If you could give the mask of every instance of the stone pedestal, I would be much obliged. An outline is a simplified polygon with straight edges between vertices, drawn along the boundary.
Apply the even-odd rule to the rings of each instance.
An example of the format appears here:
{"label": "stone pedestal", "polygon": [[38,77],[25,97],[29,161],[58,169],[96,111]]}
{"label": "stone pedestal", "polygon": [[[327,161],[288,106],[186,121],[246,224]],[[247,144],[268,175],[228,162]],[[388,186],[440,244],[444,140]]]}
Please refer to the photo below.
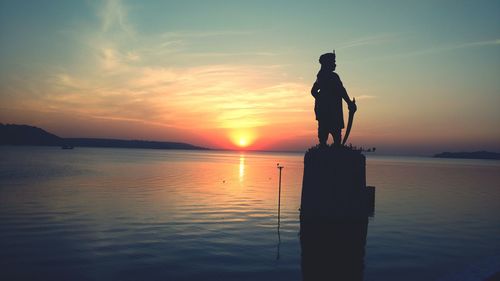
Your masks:
{"label": "stone pedestal", "polygon": [[364,265],[365,249],[368,225],[368,219],[351,222],[323,223],[310,223],[301,221],[300,226],[301,266],[303,281],[316,280],[340,280],[363,281],[364,273]]}
{"label": "stone pedestal", "polygon": [[304,161],[304,169],[301,204],[301,220],[315,222],[326,222],[353,221],[357,220],[361,221],[366,220],[367,216],[373,213],[374,191],[374,187],[366,188],[365,157],[360,151],[344,148],[320,148],[316,147],[311,149],[305,154]]}

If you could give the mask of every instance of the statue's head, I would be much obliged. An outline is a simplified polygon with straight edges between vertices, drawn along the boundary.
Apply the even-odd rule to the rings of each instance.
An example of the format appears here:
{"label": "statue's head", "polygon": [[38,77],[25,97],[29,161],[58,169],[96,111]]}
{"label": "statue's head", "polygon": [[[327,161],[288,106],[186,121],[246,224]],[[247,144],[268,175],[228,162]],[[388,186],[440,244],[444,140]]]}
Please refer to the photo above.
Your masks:
{"label": "statue's head", "polygon": [[331,52],[333,53],[326,53],[320,56],[319,61],[323,69],[324,68],[334,70],[335,70],[336,64],[336,58],[335,51]]}

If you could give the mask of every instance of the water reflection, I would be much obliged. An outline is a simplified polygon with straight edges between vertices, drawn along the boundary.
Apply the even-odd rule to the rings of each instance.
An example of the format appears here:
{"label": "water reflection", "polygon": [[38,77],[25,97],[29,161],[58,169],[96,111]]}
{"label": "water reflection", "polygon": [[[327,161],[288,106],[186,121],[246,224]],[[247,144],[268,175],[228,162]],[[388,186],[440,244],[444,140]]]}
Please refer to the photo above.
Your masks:
{"label": "water reflection", "polygon": [[[499,251],[498,218],[500,189],[491,187],[500,181],[500,164],[489,162],[447,162],[431,159],[427,160],[368,158],[367,173],[370,184],[381,186],[386,183],[377,199],[378,219],[370,222],[370,250],[364,256],[364,271],[362,252],[366,233],[361,223],[357,230],[341,230],[347,238],[338,238],[341,234],[322,234],[322,229],[310,232],[306,226],[302,226],[301,244],[298,240],[299,224],[297,219],[303,175],[303,155],[244,152],[244,182],[239,182],[240,153],[212,151],[194,151],[79,148],[70,152],[52,147],[0,147],[0,280],[221,280],[297,280],[301,274],[300,252],[302,247],[302,272],[305,280],[313,280],[322,273],[327,280],[359,280],[363,274],[367,280],[433,280],[448,273],[447,269],[464,264],[472,264],[480,257],[494,257]],[[280,238],[276,233],[278,190],[277,162],[287,163],[283,177]],[[346,258],[344,252],[358,249],[353,262],[353,278],[334,278],[346,274],[343,268]],[[276,245],[281,239],[280,258],[276,263]],[[457,211],[468,215],[456,218]]]}
{"label": "water reflection", "polygon": [[242,182],[244,178],[245,174],[245,155],[241,154],[239,157],[239,181]]}
{"label": "water reflection", "polygon": [[308,223],[301,221],[300,226],[301,262],[303,281],[328,280],[348,280],[359,281],[363,280],[364,272],[364,259],[368,220],[352,222],[328,223]]}

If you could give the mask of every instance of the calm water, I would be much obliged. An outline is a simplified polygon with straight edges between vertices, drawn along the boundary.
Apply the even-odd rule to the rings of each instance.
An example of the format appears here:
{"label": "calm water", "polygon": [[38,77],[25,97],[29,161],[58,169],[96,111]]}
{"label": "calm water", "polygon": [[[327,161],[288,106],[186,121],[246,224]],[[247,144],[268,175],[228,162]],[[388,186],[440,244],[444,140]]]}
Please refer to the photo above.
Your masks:
{"label": "calm water", "polygon": [[[0,280],[296,280],[301,280],[301,247],[299,233],[299,208],[303,166],[301,154],[266,153],[205,152],[158,150],[79,148],[72,150],[37,147],[0,147]],[[365,250],[364,280],[480,280],[500,269],[500,161],[454,160],[369,156],[367,160],[367,183],[377,187],[375,217],[369,220]],[[284,164],[281,215],[280,240],[278,245],[277,218],[278,172],[276,162]],[[336,267],[332,264],[332,277]],[[328,256],[320,258],[328,262]]]}

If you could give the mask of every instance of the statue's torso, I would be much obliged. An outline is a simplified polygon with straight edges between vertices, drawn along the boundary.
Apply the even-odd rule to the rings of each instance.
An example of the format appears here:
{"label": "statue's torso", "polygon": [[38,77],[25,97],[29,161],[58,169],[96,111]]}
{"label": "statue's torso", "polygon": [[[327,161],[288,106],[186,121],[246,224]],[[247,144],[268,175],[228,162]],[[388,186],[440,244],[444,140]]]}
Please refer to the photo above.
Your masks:
{"label": "statue's torso", "polygon": [[316,98],[315,107],[316,119],[320,121],[326,121],[331,122],[334,127],[343,128],[344,126],[342,104],[342,92],[344,89],[339,77],[336,73],[325,71],[318,72],[316,82],[320,92]]}

